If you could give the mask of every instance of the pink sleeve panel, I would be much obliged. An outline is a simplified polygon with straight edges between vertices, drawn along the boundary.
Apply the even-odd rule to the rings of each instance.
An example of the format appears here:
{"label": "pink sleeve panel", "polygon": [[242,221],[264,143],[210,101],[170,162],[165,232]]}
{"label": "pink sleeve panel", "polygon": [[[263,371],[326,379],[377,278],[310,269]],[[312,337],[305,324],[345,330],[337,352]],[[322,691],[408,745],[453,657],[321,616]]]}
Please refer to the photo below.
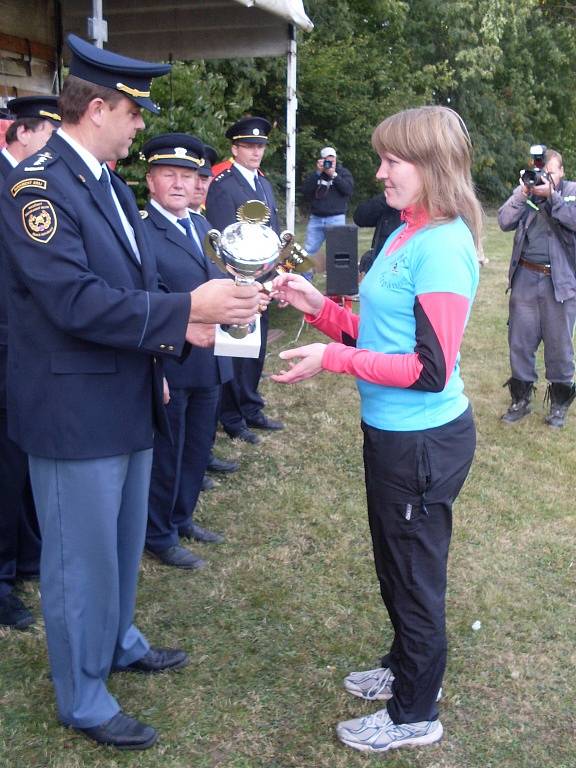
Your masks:
{"label": "pink sleeve panel", "polygon": [[468,297],[451,293],[429,293],[416,297],[415,306],[416,328],[416,343],[414,352],[402,354],[389,354],[354,348],[335,343],[327,345],[322,363],[324,370],[353,375],[358,378],[381,385],[438,392],[443,390],[453,372],[466,324],[470,303]]}
{"label": "pink sleeve panel", "polygon": [[326,297],[318,315],[305,315],[306,321],[324,333],[336,342],[343,342],[343,334],[352,339],[356,339],[358,335],[359,321],[359,317],[347,309],[345,309]]}

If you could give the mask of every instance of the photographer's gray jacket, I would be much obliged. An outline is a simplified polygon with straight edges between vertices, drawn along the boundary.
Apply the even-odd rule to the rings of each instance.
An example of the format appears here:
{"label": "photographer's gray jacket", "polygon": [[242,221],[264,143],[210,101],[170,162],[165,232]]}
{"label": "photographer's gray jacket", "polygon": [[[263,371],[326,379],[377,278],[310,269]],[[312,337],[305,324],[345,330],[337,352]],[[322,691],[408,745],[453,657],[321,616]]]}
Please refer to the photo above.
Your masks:
{"label": "photographer's gray jacket", "polygon": [[[576,296],[576,182],[563,180],[558,190],[554,191],[544,207],[552,221],[548,226],[549,248],[552,281],[555,299],[561,302]],[[516,230],[509,271],[509,288],[523,252],[527,231],[538,213],[528,204],[520,184],[498,211],[498,222],[503,231]]]}

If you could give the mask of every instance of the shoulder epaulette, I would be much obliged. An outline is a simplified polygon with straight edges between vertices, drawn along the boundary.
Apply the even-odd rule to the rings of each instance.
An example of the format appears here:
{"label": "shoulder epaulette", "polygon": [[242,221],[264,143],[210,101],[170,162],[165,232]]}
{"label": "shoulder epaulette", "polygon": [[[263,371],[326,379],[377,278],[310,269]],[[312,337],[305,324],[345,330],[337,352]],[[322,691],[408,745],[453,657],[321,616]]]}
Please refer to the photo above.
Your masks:
{"label": "shoulder epaulette", "polygon": [[58,159],[58,155],[57,155],[51,151],[44,150],[26,159],[26,165],[22,164],[22,170],[25,172],[37,172],[42,171]]}
{"label": "shoulder epaulette", "polygon": [[213,179],[213,183],[217,181],[221,180],[231,173],[231,169],[229,168],[227,169],[226,169]]}

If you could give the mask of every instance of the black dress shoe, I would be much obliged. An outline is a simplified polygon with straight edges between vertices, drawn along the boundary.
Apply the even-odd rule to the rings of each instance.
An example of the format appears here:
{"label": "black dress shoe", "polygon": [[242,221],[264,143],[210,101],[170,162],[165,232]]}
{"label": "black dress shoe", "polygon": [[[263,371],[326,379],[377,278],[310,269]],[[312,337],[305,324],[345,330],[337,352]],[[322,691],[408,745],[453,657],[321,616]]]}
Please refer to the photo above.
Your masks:
{"label": "black dress shoe", "polygon": [[99,744],[114,746],[122,750],[141,750],[149,748],[157,741],[158,735],[154,728],[144,724],[120,711],[112,719],[100,725],[87,728],[73,728]]}
{"label": "black dress shoe", "polygon": [[250,420],[246,418],[246,421],[249,427],[256,429],[270,430],[275,431],[284,429],[284,424],[280,421],[271,419],[262,414],[262,415],[255,419]]}
{"label": "black dress shoe", "polygon": [[184,529],[185,531],[182,535],[189,539],[204,543],[222,543],[225,537],[218,533],[211,531],[200,526],[195,523],[192,523]]}
{"label": "black dress shoe", "polygon": [[233,440],[240,440],[244,442],[252,444],[256,444],[260,443],[260,438],[250,430],[245,427],[234,433],[228,433],[229,437]]}
{"label": "black dress shoe", "polygon": [[211,490],[215,487],[215,483],[214,482],[210,477],[205,474],[203,477],[201,487],[201,491],[207,491]]}
{"label": "black dress shoe", "polygon": [[174,670],[179,669],[185,666],[189,663],[189,658],[186,652],[180,649],[156,648],[150,647],[147,653],[141,658],[126,667],[117,668],[116,671],[134,671],[142,673],[156,673],[168,670]]}
{"label": "black dress shoe", "polygon": [[34,618],[31,612],[17,596],[11,592],[0,599],[0,626],[5,626],[20,630],[24,630],[34,622]]}
{"label": "black dress shoe", "polygon": [[176,545],[169,548],[157,551],[154,551],[147,548],[148,553],[166,565],[189,570],[200,569],[206,566],[206,562],[189,550],[180,545]]}
{"label": "black dress shoe", "polygon": [[240,463],[236,461],[230,461],[219,458],[211,454],[207,467],[207,471],[211,472],[230,473],[236,472],[240,468]]}

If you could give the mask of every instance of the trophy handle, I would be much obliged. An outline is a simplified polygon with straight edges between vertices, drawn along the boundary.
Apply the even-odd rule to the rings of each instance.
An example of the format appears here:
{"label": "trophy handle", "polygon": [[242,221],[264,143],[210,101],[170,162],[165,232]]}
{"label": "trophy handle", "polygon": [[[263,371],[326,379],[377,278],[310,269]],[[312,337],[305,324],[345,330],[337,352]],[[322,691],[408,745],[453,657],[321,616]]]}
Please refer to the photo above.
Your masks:
{"label": "trophy handle", "polygon": [[277,267],[278,273],[289,272],[303,273],[311,270],[316,267],[315,261],[309,255],[305,249],[299,244],[294,241],[294,236],[287,232],[281,234],[281,241],[285,235],[290,236],[286,247],[282,249],[282,257]]}
{"label": "trophy handle", "polygon": [[282,255],[281,261],[283,261],[285,256],[289,253],[292,246],[294,242],[294,234],[289,231],[283,231],[280,235],[280,240],[281,246],[280,251]]}
{"label": "trophy handle", "polygon": [[271,278],[265,280],[262,284],[264,290],[267,294],[271,294],[272,288],[273,278],[279,274],[295,272],[296,273],[303,273],[313,269],[316,267],[315,259],[311,258],[305,249],[297,243],[294,242],[294,236],[287,232],[280,235],[281,241],[285,235],[290,236],[289,245],[283,254],[283,257],[276,266]]}
{"label": "trophy handle", "polygon": [[215,229],[211,229],[207,233],[204,239],[204,248],[211,261],[217,265],[223,272],[227,272],[226,266],[220,255],[221,247],[221,233]]}

